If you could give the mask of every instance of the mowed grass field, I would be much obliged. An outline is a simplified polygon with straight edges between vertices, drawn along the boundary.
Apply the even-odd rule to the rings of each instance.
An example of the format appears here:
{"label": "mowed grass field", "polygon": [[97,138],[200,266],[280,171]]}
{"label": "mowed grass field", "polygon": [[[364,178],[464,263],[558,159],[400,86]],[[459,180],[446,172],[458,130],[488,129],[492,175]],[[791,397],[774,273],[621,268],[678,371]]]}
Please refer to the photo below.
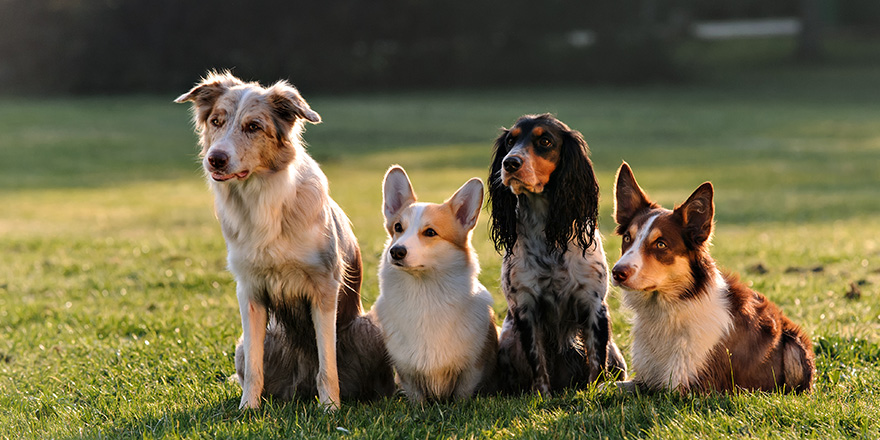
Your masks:
{"label": "mowed grass field", "polygon": [[[399,397],[371,403],[346,402],[338,413],[324,413],[314,401],[266,404],[258,411],[239,412],[240,387],[226,379],[233,373],[233,350],[240,328],[233,278],[225,269],[225,246],[213,213],[212,198],[198,166],[188,107],[171,103],[173,96],[27,100],[23,98],[0,100],[0,341],[0,438],[483,438],[877,438],[880,434],[880,85],[876,68],[825,68],[806,70],[781,69],[674,86],[564,88],[329,96],[302,92],[326,122],[308,128],[305,137],[330,180],[332,195],[350,216],[364,252],[363,300],[368,308],[378,295],[376,267],[385,238],[381,216],[381,179],[389,164],[405,166],[422,201],[442,201],[471,176],[486,178],[492,143],[500,128],[524,113],[553,112],[587,138],[602,191],[600,224],[610,265],[620,253],[611,213],[613,176],[622,159],[630,162],[642,186],[665,207],[683,201],[703,180],[715,183],[717,224],[713,255],[782,307],[814,339],[818,371],[815,393],[801,396],[754,393],[684,397],[674,393],[628,396],[593,389],[567,391],[551,397],[483,397],[465,402],[414,406]],[[481,281],[495,294],[495,309],[503,316],[506,304],[499,290],[500,257],[488,242],[485,210],[473,238],[483,266]],[[630,347],[628,315],[614,288],[609,295],[615,336],[624,352]],[[862,295],[846,298],[853,285]]]}

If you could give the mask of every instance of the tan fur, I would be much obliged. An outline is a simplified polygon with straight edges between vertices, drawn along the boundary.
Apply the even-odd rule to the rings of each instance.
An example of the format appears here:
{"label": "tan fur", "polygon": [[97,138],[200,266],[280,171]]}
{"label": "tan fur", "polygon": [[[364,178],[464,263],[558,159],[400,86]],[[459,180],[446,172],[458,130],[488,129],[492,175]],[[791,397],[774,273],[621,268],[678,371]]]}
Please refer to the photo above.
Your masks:
{"label": "tan fur", "polygon": [[372,311],[379,321],[389,354],[403,389],[411,401],[439,400],[468,398],[477,392],[493,392],[496,385],[495,371],[498,342],[490,293],[478,282],[479,265],[470,241],[482,201],[482,181],[471,179],[443,204],[418,203],[403,168],[393,166],[387,173],[383,186],[385,226],[390,236],[380,261],[380,292]]}

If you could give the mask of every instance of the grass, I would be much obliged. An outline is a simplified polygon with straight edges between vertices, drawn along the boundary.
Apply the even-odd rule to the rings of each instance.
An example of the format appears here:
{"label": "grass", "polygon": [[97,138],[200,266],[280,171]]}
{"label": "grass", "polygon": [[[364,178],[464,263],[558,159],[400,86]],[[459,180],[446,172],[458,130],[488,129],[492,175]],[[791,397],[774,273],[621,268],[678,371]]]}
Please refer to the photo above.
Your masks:
{"label": "grass", "polygon": [[[499,128],[524,113],[550,111],[586,135],[603,193],[600,222],[610,263],[619,255],[619,239],[612,236],[611,191],[615,169],[626,159],[647,191],[667,207],[686,198],[701,181],[713,180],[717,195],[716,259],[774,300],[815,339],[818,371],[817,389],[808,397],[753,393],[701,396],[666,394],[623,396],[591,389],[573,390],[545,399],[533,396],[480,398],[465,402],[414,407],[398,397],[372,403],[346,403],[338,413],[326,414],[313,402],[269,403],[256,412],[238,412],[239,387],[226,379],[233,371],[232,350],[240,330],[233,280],[225,269],[225,247],[212,211],[212,199],[195,162],[195,141],[186,107],[170,103],[173,96],[0,101],[0,328],[0,438],[217,438],[240,437],[329,438],[513,438],[875,438],[880,430],[880,196],[880,86],[871,67],[847,66],[734,75],[678,86],[564,88],[346,96],[306,96],[326,122],[309,128],[305,136],[331,181],[332,194],[352,219],[365,256],[364,301],[369,306],[377,296],[376,264],[385,239],[381,225],[380,186],[384,171],[392,162],[405,165],[422,200],[442,201],[470,176],[486,177],[491,143]],[[483,268],[481,280],[496,295],[496,310],[503,314],[505,303],[497,288],[500,260],[487,239],[485,212],[474,238]],[[630,345],[628,316],[613,291],[610,300],[616,338],[625,351]],[[844,298],[851,282],[862,290],[860,299]]]}

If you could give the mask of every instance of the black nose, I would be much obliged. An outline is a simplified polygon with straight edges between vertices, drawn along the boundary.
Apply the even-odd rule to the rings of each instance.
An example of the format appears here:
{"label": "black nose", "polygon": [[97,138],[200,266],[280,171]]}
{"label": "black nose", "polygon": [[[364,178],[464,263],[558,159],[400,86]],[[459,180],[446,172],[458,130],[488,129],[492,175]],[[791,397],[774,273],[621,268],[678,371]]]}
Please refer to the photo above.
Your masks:
{"label": "black nose", "polygon": [[401,246],[393,246],[390,250],[390,254],[393,260],[397,260],[398,261],[403,259],[407,256],[407,251],[405,247]]}
{"label": "black nose", "polygon": [[522,159],[516,156],[512,156],[504,159],[502,164],[505,171],[511,173],[515,172],[520,169],[523,163]]}
{"label": "black nose", "polygon": [[631,266],[623,265],[624,266],[615,265],[612,270],[612,275],[615,281],[619,283],[625,282],[632,274],[633,270]]}
{"label": "black nose", "polygon": [[210,153],[208,157],[208,162],[211,166],[213,168],[218,170],[224,168],[228,164],[229,160],[228,154],[222,151],[215,151]]}

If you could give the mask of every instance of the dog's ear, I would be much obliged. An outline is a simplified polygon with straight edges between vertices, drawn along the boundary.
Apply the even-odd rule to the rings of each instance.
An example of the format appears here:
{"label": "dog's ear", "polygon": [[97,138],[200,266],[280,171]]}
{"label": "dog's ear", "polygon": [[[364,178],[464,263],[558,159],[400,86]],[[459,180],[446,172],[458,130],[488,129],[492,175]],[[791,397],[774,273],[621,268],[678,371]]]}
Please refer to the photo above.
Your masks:
{"label": "dog's ear", "polygon": [[492,160],[488,180],[488,206],[491,206],[490,236],[498,253],[505,249],[509,255],[516,241],[516,215],[517,197],[510,189],[503,184],[501,175],[502,171],[502,163],[508,152],[506,141],[509,134],[509,130],[504,129],[495,141]]}
{"label": "dog's ear", "polygon": [[466,230],[470,230],[474,228],[477,222],[483,199],[483,184],[480,178],[472,178],[457,190],[455,194],[449,199],[445,203],[450,206],[457,220]]}
{"label": "dog's ear", "polygon": [[693,192],[691,196],[682,204],[674,209],[674,215],[680,217],[684,230],[684,238],[694,247],[699,246],[709,240],[713,232],[714,206],[713,195],[714,197],[714,190],[711,182],[705,182]]}
{"label": "dog's ear", "polygon": [[383,214],[386,221],[392,218],[404,208],[410,205],[416,201],[416,197],[409,179],[404,169],[397,165],[393,165],[386,173],[383,183]]}
{"label": "dog's ear", "polygon": [[298,90],[286,81],[281,80],[277,82],[267,89],[268,93],[267,98],[270,105],[278,118],[286,123],[291,124],[300,118],[316,124],[321,122],[321,118],[319,114],[311,109],[307,102],[302,97]]}
{"label": "dog's ear", "polygon": [[177,103],[193,102],[195,115],[196,124],[201,125],[205,123],[217,99],[230,88],[244,83],[233,75],[229,71],[219,72],[211,71],[204,78],[189,91],[181,95],[173,101]]}
{"label": "dog's ear", "polygon": [[623,234],[628,227],[633,218],[642,210],[651,208],[657,206],[647,198],[647,196],[638,184],[630,167],[626,162],[623,162],[618,171],[615,179],[614,200],[614,216],[615,220],[618,225],[617,234]]}
{"label": "dog's ear", "polygon": [[595,243],[594,238],[598,217],[599,188],[589,156],[588,146],[580,133],[562,124],[561,131],[562,142],[559,161],[545,189],[551,207],[545,227],[545,234],[548,246],[562,252],[566,252],[570,239],[576,243],[583,253]]}

